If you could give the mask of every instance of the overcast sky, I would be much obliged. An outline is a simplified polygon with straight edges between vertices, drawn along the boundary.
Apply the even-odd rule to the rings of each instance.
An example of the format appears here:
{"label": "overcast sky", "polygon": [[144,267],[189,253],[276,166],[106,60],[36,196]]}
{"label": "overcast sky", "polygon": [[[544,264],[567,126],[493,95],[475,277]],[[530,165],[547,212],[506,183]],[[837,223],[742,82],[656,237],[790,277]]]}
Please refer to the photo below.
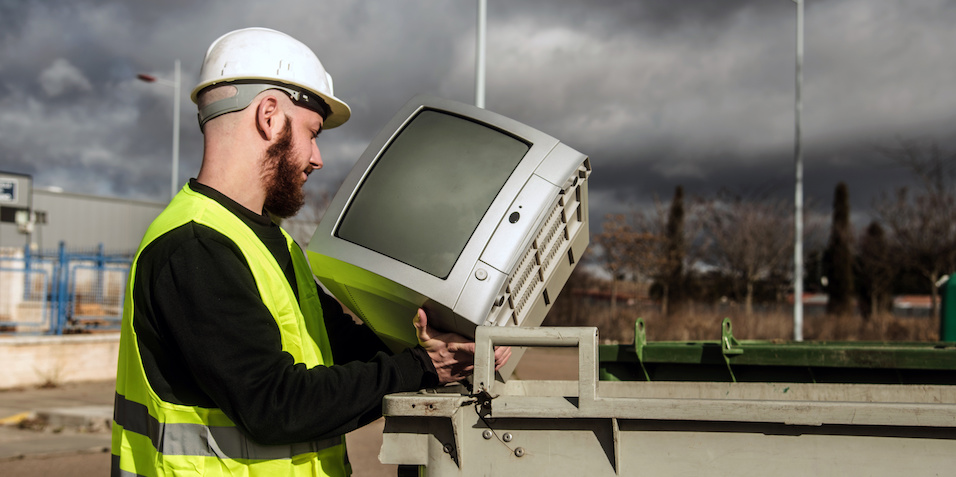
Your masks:
{"label": "overcast sky", "polygon": [[[310,179],[309,189],[334,191],[376,132],[413,95],[425,93],[473,103],[477,0],[170,1],[66,0],[0,0],[0,170],[33,175],[35,187],[55,186],[70,192],[161,201],[168,200],[170,176],[172,88],[137,81],[137,72],[172,79],[174,59],[182,60],[182,132],[180,182],[197,174],[201,152],[201,137],[188,94],[196,82],[203,53],[214,39],[232,29],[262,25],[289,33],[312,47],[335,79],[335,93],[352,107],[352,121],[322,135],[319,144],[327,167]],[[773,191],[783,197],[793,197],[795,3],[790,0],[520,0],[488,0],[487,108],[549,133],[592,158],[591,209],[596,216],[645,206],[656,196],[669,201],[677,184],[689,195],[711,195],[722,188],[738,192]],[[804,87],[805,188],[807,200],[829,207],[836,182],[847,181],[856,216],[868,215],[874,195],[909,183],[908,171],[875,151],[902,138],[936,141],[947,151],[956,151],[956,2],[943,0],[807,0]]]}

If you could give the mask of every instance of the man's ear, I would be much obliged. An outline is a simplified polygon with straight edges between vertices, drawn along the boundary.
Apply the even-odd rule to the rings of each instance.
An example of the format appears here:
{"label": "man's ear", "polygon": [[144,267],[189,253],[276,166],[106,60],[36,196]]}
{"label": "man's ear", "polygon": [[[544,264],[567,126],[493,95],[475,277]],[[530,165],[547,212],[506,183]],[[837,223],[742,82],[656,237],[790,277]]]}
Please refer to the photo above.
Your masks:
{"label": "man's ear", "polygon": [[271,141],[279,133],[283,126],[278,119],[281,118],[278,98],[271,92],[267,92],[259,101],[256,107],[256,123],[259,133],[264,140]]}

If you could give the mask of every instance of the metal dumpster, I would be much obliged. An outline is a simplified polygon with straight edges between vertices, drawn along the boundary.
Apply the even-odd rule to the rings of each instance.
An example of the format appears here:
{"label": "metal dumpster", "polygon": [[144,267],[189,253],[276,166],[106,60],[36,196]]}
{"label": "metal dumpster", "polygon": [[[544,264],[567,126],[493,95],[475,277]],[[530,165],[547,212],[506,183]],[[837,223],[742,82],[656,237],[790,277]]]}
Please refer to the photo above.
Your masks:
{"label": "metal dumpster", "polygon": [[[386,396],[384,403],[385,425],[381,462],[399,465],[399,475],[458,476],[521,475],[525,476],[678,475],[952,475],[956,459],[956,348],[953,343],[782,343],[737,341],[732,335],[729,321],[724,321],[721,341],[647,343],[641,321],[634,345],[598,347],[595,328],[478,328],[476,366],[473,384]],[[494,345],[561,347],[578,347],[578,381],[498,381],[493,376]]]}

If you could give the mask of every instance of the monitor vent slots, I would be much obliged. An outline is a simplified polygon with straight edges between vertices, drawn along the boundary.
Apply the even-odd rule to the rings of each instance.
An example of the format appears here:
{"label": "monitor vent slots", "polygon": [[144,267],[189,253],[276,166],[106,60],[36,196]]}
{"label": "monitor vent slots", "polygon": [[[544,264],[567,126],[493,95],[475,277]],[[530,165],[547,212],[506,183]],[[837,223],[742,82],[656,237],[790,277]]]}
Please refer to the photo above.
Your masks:
{"label": "monitor vent slots", "polygon": [[[574,253],[570,250],[573,237],[584,224],[581,212],[581,188],[585,186],[587,175],[590,170],[589,164],[584,164],[580,170],[576,171],[568,180],[565,186],[556,199],[549,215],[542,225],[531,245],[508,280],[508,284],[492,309],[486,324],[491,325],[513,325],[538,326],[548,310],[535,305],[550,306],[558,290],[548,290],[552,276],[563,260],[569,260],[568,266],[574,266]],[[540,316],[525,324],[526,319],[533,313]],[[563,280],[556,285],[563,286]]]}

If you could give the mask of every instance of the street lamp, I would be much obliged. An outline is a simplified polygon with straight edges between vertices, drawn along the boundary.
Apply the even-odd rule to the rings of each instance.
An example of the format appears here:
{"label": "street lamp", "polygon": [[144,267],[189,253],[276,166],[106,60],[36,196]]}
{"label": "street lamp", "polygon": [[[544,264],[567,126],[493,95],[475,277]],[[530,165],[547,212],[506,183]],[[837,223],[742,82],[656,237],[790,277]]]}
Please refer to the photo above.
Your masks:
{"label": "street lamp", "polygon": [[794,161],[795,170],[794,237],[795,241],[793,263],[794,261],[794,341],[803,341],[803,179],[802,122],[802,84],[804,12],[804,0],[792,0],[796,3],[797,13],[796,39],[795,98],[795,138]]}
{"label": "street lamp", "polygon": [[487,0],[478,0],[478,7],[476,39],[476,83],[475,105],[480,108],[485,108],[485,78],[486,36]]}
{"label": "street lamp", "polygon": [[180,92],[181,78],[180,59],[175,59],[174,80],[170,81],[147,74],[138,74],[137,78],[143,81],[162,85],[172,87],[174,91],[173,96],[173,124],[172,147],[172,163],[170,199],[176,195],[178,183],[179,146],[180,138]]}

